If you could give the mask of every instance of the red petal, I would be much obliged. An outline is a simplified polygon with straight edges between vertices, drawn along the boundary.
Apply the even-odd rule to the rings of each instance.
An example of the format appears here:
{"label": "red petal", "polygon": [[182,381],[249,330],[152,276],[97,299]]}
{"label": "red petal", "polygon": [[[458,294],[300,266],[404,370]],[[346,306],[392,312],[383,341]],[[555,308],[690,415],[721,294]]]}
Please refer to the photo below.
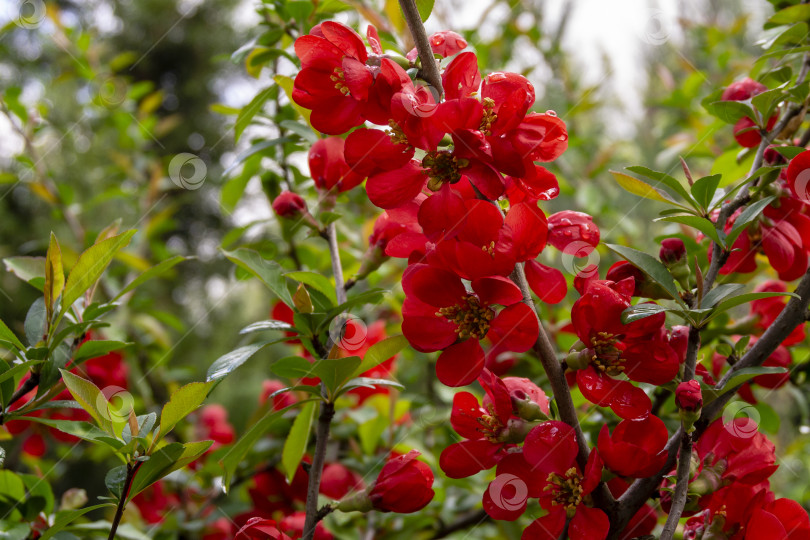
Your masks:
{"label": "red petal", "polygon": [[326,39],[345,54],[354,58],[365,64],[368,56],[365,46],[359,34],[349,27],[337,22],[330,21],[326,21],[320,24],[321,31]]}
{"label": "red petal", "polygon": [[526,262],[525,268],[526,278],[531,289],[538,297],[542,301],[551,304],[556,304],[562,301],[565,297],[567,293],[567,284],[564,276],[561,271],[544,265],[532,260]]}
{"label": "red petal", "polygon": [[646,418],[651,410],[652,404],[650,398],[644,391],[637,387],[626,381],[616,381],[615,389],[609,397],[610,401],[610,408],[619,416],[624,419],[639,419]]}
{"label": "red petal", "polygon": [[787,532],[775,515],[761,509],[755,509],[745,529],[745,540],[760,540],[766,538],[770,540],[788,540]]}
{"label": "red petal", "polygon": [[468,211],[463,198],[446,183],[438,192],[424,201],[419,208],[418,219],[426,236],[433,240],[440,240],[446,238],[451,238],[459,234],[465,227]]}
{"label": "red petal", "polygon": [[414,296],[422,302],[435,307],[444,307],[456,305],[467,295],[467,291],[461,280],[455,274],[443,269],[422,264],[410,266],[403,275],[402,285],[406,296]]}
{"label": "red petal", "polygon": [[575,461],[578,450],[575,433],[571,427],[561,421],[547,421],[532,429],[527,436],[523,449],[524,459],[537,470],[542,479],[552,472],[560,473],[569,469]]}
{"label": "red petal", "polygon": [[548,224],[544,214],[535,203],[520,203],[511,207],[505,218],[505,224],[511,228],[514,254],[517,261],[521,262],[536,258],[542,251],[545,246],[548,232]]}
{"label": "red petal", "polygon": [[442,75],[442,82],[445,93],[448,100],[466,97],[477,91],[481,83],[481,77],[478,69],[477,58],[473,52],[463,52],[454,58],[444,71]]}
{"label": "red petal", "polygon": [[794,196],[805,202],[810,202],[810,169],[810,149],[799,154],[790,161],[787,168],[787,176],[788,184]]}
{"label": "red petal", "polygon": [[521,540],[557,540],[562,533],[565,526],[566,518],[565,510],[561,507],[553,509],[547,514],[542,517],[537,519],[524,529]]}
{"label": "red petal", "polygon": [[371,48],[374,53],[379,55],[383,54],[380,39],[376,27],[373,25],[369,25],[367,28],[367,39]]}
{"label": "red petal", "polygon": [[477,339],[468,339],[462,342],[452,345],[443,351],[437,360],[436,371],[439,381],[448,386],[455,387],[464,386],[471,383],[479,376],[485,365],[485,355]]}
{"label": "red petal", "polygon": [[478,400],[474,395],[468,392],[459,392],[454,395],[450,421],[455,431],[464,438],[473,440],[482,439],[481,424],[479,421],[485,412],[482,408]]}
{"label": "red petal", "polygon": [[524,512],[526,508],[529,494],[528,484],[519,476],[509,473],[498,472],[494,480],[490,483],[483,496],[483,506],[488,515],[496,520],[513,521],[519,518]]}
{"label": "red petal", "polygon": [[497,276],[474,279],[471,284],[472,288],[477,294],[482,302],[489,305],[495,304],[504,306],[508,306],[520,302],[523,298],[520,289],[511,281],[505,277]]}
{"label": "red petal", "polygon": [[314,128],[323,133],[330,135],[336,135],[344,133],[350,129],[363,123],[360,103],[350,97],[334,97],[320,102],[317,107],[313,109],[310,118],[310,122]]}
{"label": "red petal", "polygon": [[403,167],[392,171],[371,176],[366,183],[367,194],[372,203],[381,208],[387,209],[400,207],[414,199],[421,191],[427,179],[418,161],[411,161]]}
{"label": "red petal", "polygon": [[492,342],[505,350],[516,352],[524,352],[530,349],[537,340],[539,332],[539,324],[536,315],[533,310],[521,302],[510,306],[501,311],[492,322],[488,336]]}
{"label": "red petal", "polygon": [[595,508],[590,508],[583,505],[579,505],[573,518],[569,526],[569,536],[571,540],[606,540],[609,531],[610,525],[608,517],[602,510]]}
{"label": "red petal", "polygon": [[497,200],[504,192],[504,181],[500,174],[495,171],[492,167],[481,162],[473,161],[470,166],[463,169],[463,174],[467,177],[471,184],[477,188],[484,196],[491,200]]}
{"label": "red petal", "polygon": [[344,152],[346,162],[354,172],[364,177],[377,173],[397,169],[406,165],[412,159],[414,152],[413,148],[400,144],[393,143],[389,135],[381,130],[362,128],[352,132],[346,139]]}
{"label": "red petal", "polygon": [[497,465],[497,455],[501,449],[501,445],[494,444],[486,440],[468,440],[452,444],[441,452],[439,464],[441,469],[449,478],[464,478],[475,474],[483,470],[487,470]]}

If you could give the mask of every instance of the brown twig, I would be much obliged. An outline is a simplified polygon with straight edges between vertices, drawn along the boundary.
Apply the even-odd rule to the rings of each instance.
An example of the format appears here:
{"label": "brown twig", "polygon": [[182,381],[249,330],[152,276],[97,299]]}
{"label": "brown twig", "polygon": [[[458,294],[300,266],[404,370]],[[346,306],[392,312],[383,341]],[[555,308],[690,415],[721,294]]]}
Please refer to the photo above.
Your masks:
{"label": "brown twig", "polygon": [[422,21],[416,5],[415,0],[399,0],[408,28],[414,40],[419,57],[421,61],[421,74],[423,79],[437,91],[436,97],[437,101],[443,93],[441,77]]}

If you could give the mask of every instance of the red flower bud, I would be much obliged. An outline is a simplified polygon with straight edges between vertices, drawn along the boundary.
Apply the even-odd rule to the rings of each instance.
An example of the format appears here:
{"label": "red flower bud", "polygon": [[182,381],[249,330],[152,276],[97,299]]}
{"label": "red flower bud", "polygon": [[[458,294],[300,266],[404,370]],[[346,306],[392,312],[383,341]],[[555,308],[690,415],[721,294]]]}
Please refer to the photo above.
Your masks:
{"label": "red flower bud", "polygon": [[725,89],[721,97],[721,100],[726,101],[744,101],[769,89],[763,84],[749,78],[747,78],[742,80],[734,82]]}
{"label": "red flower bud", "polygon": [[696,411],[702,408],[703,402],[701,390],[699,382],[693,379],[694,380],[685,381],[679,384],[676,390],[675,402],[679,409],[687,411]]}
{"label": "red flower bud", "polygon": [[421,454],[417,451],[413,450],[407,454],[390,459],[384,466],[373,487],[369,493],[369,497],[374,508],[381,511],[390,511],[400,513],[411,513],[422,509],[433,499],[434,493],[432,487],[434,476],[428,465],[415,458]]}
{"label": "red flower bud", "polygon": [[683,259],[686,253],[686,249],[682,240],[678,238],[669,238],[662,240],[659,254],[659,258],[664,264],[668,265],[676,263]]}
{"label": "red flower bud", "polygon": [[236,533],[234,540],[290,540],[290,537],[280,531],[275,521],[271,519],[266,519],[259,517],[254,517],[249,519],[245,525]]}
{"label": "red flower bud", "polygon": [[292,219],[299,217],[301,213],[307,210],[307,205],[304,199],[300,196],[292,192],[286,191],[282,191],[275,199],[272,204],[272,207],[275,213],[281,218]]}

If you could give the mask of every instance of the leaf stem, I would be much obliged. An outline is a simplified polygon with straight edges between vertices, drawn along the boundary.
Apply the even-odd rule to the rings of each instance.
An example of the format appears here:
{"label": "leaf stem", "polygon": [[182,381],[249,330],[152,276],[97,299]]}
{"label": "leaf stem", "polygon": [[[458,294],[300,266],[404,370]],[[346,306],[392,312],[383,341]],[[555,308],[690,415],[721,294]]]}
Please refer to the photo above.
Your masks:
{"label": "leaf stem", "polygon": [[108,540],[114,540],[116,535],[117,529],[119,527],[134,478],[143,463],[141,460],[136,462],[127,464],[127,473],[116,511],[111,527]]}

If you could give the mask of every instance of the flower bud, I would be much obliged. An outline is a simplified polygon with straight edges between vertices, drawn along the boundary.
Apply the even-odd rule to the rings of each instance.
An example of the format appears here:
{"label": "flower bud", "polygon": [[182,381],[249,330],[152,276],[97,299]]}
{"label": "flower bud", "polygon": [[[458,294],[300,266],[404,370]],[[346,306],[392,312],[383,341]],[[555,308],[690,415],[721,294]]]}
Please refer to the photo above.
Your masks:
{"label": "flower bud", "polygon": [[432,486],[435,477],[428,465],[416,459],[420,452],[413,450],[407,454],[390,459],[384,466],[373,487],[367,491],[369,501],[374,509],[385,512],[410,513],[415,512],[425,507],[434,497]]}
{"label": "flower bud", "polygon": [[307,205],[304,199],[297,194],[289,191],[282,191],[275,199],[272,204],[273,211],[280,217],[287,219],[294,219],[300,217],[303,212],[307,210]]}
{"label": "flower bud", "polygon": [[693,379],[679,384],[675,393],[675,402],[678,407],[682,423],[687,433],[694,431],[694,424],[700,416],[701,410],[703,403],[702,394],[699,382]]}
{"label": "flower bud", "polygon": [[682,260],[686,254],[686,250],[683,241],[678,238],[669,238],[662,240],[658,258],[667,266],[674,264]]}

